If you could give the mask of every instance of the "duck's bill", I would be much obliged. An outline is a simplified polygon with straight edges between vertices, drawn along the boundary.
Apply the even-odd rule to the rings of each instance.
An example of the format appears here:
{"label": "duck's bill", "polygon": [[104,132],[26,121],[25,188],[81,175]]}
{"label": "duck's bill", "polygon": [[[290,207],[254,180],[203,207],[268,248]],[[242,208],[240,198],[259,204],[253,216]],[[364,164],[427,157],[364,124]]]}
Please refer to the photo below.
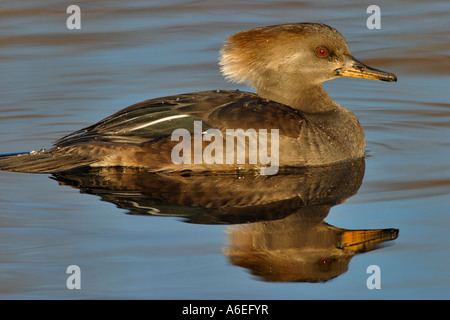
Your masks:
{"label": "duck's bill", "polygon": [[361,230],[348,230],[344,231],[341,235],[341,240],[338,247],[347,251],[360,252],[369,251],[374,249],[381,243],[386,241],[395,240],[398,236],[400,230],[391,228],[389,229]]}
{"label": "duck's bill", "polygon": [[336,74],[340,76],[354,77],[359,78],[363,78],[377,80],[392,82],[398,81],[395,74],[387,72],[372,68],[364,64],[353,57],[349,57],[344,67],[336,70]]}

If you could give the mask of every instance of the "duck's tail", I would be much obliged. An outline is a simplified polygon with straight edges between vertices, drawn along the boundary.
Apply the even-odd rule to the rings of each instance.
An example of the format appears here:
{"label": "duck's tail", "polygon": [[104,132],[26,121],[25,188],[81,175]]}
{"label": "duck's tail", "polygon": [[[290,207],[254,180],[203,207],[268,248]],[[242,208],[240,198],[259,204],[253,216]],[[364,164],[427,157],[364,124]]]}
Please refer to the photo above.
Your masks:
{"label": "duck's tail", "polygon": [[93,162],[75,155],[70,152],[60,152],[56,147],[49,150],[33,151],[28,153],[24,153],[0,155],[0,170],[9,171],[31,173],[50,173],[69,170],[88,165]]}

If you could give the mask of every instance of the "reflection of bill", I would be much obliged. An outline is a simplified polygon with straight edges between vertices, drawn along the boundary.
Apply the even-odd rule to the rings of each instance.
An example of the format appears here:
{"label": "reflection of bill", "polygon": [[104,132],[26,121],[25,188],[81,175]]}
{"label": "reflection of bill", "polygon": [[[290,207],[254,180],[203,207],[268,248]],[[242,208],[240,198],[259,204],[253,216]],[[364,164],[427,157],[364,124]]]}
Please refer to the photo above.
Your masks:
{"label": "reflection of bill", "polygon": [[[200,164],[204,163],[209,164],[244,164],[261,165],[260,173],[264,175],[273,175],[278,172],[279,164],[279,129],[271,129],[269,134],[267,129],[261,129],[257,131],[254,129],[225,129],[225,138],[220,130],[211,128],[203,132],[201,121],[194,121],[194,133],[192,137],[190,132],[186,129],[177,129],[172,132],[171,141],[181,141],[172,149],[171,158],[174,164]],[[210,142],[204,147],[203,142]]]}

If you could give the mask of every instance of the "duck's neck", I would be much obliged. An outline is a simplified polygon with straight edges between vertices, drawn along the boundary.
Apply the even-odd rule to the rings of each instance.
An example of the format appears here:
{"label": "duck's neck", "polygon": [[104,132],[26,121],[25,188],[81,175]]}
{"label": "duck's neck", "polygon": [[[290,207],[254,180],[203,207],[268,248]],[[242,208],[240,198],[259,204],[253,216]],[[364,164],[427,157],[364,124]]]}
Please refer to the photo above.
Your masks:
{"label": "duck's neck", "polygon": [[281,86],[260,86],[257,91],[258,95],[263,98],[287,105],[298,110],[309,113],[319,113],[331,111],[337,109],[338,105],[328,94],[323,88],[321,84],[308,86],[309,87],[295,85],[294,83],[289,85]]}

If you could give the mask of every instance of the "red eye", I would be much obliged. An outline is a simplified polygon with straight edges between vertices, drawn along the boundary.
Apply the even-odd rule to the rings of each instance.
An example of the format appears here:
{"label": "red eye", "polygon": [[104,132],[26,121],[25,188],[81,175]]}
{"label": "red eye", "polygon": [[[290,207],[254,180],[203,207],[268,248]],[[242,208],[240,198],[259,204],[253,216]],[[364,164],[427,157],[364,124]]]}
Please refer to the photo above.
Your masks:
{"label": "red eye", "polygon": [[328,49],[324,47],[318,47],[317,49],[316,47],[315,53],[318,57],[323,58],[323,57],[327,57],[329,53]]}

